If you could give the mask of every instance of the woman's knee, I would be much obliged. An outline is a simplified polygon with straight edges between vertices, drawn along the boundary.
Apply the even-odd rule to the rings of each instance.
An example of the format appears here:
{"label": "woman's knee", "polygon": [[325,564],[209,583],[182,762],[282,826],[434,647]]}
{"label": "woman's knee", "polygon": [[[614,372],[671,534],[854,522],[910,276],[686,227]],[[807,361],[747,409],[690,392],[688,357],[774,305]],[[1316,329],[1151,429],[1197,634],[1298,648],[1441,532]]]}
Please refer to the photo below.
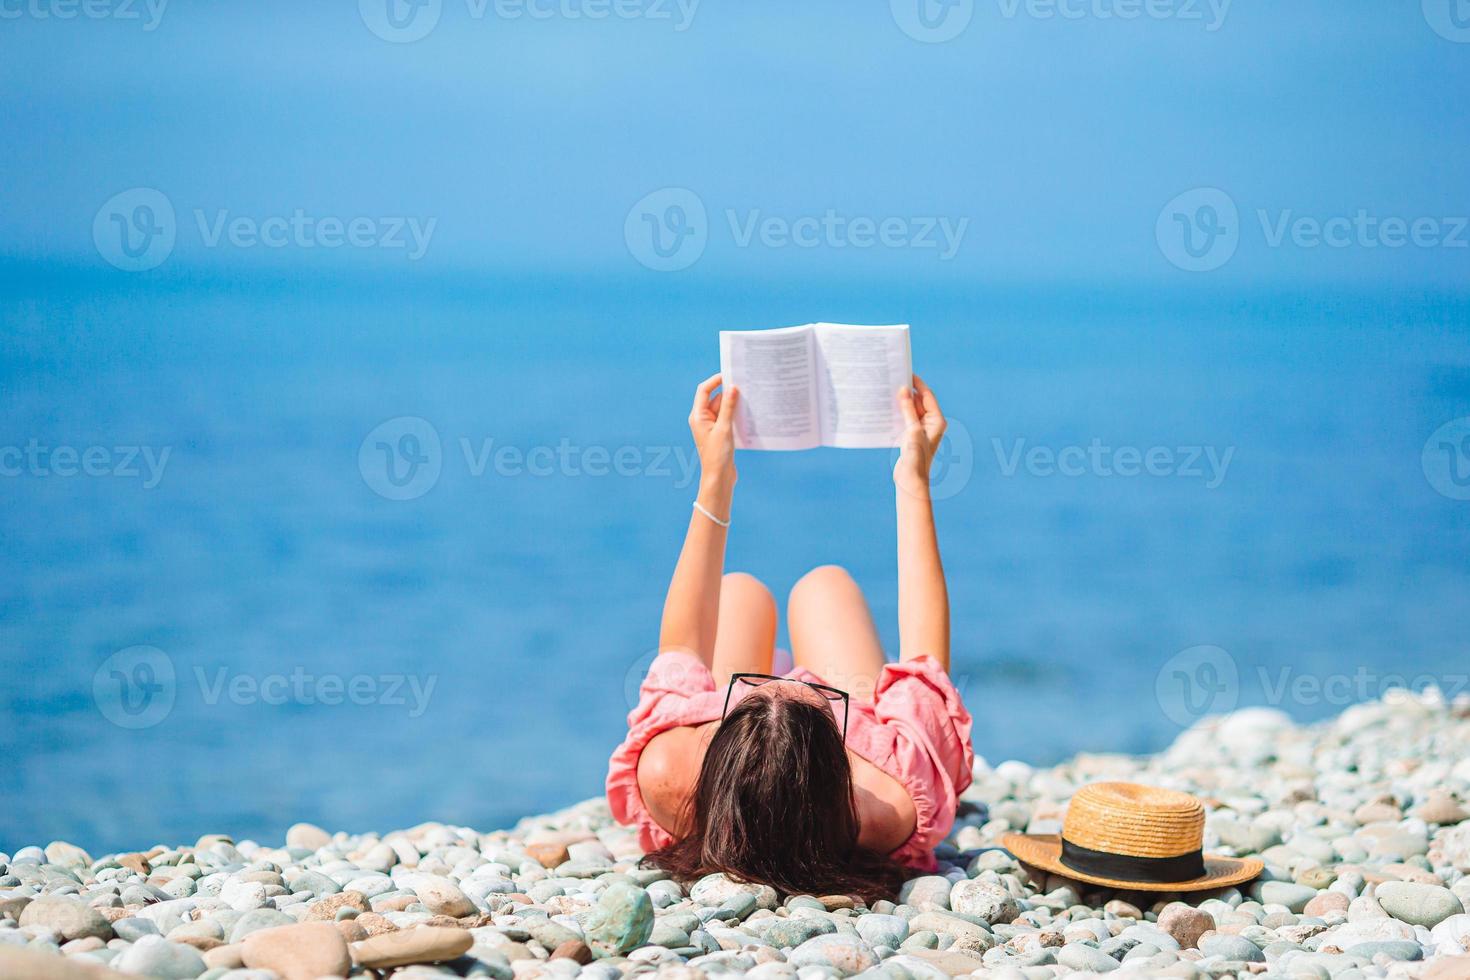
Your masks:
{"label": "woman's knee", "polygon": [[740,572],[729,572],[722,577],[721,596],[722,605],[727,602],[741,606],[747,614],[767,614],[774,619],[777,610],[774,598],[768,587],[758,578],[748,573]]}
{"label": "woman's knee", "polygon": [[849,597],[854,595],[861,596],[860,588],[846,569],[839,565],[831,564],[816,567],[805,574],[793,587],[788,599],[788,608],[796,606],[815,599],[838,596]]}

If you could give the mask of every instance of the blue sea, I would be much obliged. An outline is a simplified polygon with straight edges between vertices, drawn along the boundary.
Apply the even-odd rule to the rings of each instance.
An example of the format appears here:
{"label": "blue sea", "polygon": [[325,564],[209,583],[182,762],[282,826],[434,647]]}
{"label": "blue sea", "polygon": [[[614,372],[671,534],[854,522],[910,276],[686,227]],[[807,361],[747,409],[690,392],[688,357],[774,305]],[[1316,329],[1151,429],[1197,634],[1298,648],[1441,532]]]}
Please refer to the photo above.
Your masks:
{"label": "blue sea", "polygon": [[[1454,422],[1470,415],[1470,296],[1424,291],[1164,289],[1078,286],[632,277],[423,279],[177,271],[157,276],[10,265],[0,283],[0,708],[0,852],[62,837],[97,852],[189,840],[211,831],[275,841],[297,819],[355,832],[439,820],[490,828],[595,794],[656,637],[661,602],[693,497],[686,417],[694,384],[717,367],[716,331],[829,321],[913,324],[914,359],[954,422],[935,505],[953,603],[954,671],[974,715],[977,753],[1047,764],[1079,751],[1157,751],[1199,710],[1268,703],[1307,721],[1400,681],[1465,691],[1470,663],[1470,501],[1458,498],[1470,461]],[[780,597],[813,564],[840,562],[866,587],[886,646],[896,648],[893,502],[887,452],[742,453],[728,566],[759,574]]]}

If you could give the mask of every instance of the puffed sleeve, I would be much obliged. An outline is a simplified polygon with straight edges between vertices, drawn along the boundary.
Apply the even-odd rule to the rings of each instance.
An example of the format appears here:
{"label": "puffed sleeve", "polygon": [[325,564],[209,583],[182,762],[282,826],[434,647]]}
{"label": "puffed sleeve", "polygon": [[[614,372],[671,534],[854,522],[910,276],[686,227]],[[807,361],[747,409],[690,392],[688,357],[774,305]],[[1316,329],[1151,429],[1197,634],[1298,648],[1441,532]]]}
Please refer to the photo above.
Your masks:
{"label": "puffed sleeve", "polygon": [[971,739],[972,719],[947,672],[932,658],[921,657],[885,666],[875,687],[874,710],[878,721],[895,733],[894,757],[913,796],[917,813],[917,825],[911,849],[930,848],[948,833],[957,812],[959,794],[971,784],[974,755]]}
{"label": "puffed sleeve", "polygon": [[611,756],[606,783],[606,792],[612,814],[620,824],[637,826],[644,850],[652,850],[670,842],[671,838],[654,820],[642,799],[637,776],[638,761],[644,748],[656,736],[675,727],[702,723],[718,716],[713,675],[698,657],[681,651],[664,651],[654,659],[640,687],[639,701],[627,716],[628,735]]}

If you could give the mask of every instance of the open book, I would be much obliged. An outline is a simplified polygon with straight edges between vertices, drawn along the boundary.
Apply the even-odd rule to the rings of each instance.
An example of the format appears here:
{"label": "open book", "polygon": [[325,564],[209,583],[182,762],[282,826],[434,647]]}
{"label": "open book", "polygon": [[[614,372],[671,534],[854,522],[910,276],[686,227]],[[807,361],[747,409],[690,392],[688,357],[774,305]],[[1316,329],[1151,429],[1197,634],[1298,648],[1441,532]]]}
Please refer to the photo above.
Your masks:
{"label": "open book", "polygon": [[911,383],[912,367],[908,325],[864,326],[820,323],[759,331],[720,331],[722,383],[738,386],[742,396],[734,425],[737,449],[798,450],[824,446],[844,448],[890,448],[898,445],[904,423],[896,399],[896,390]]}

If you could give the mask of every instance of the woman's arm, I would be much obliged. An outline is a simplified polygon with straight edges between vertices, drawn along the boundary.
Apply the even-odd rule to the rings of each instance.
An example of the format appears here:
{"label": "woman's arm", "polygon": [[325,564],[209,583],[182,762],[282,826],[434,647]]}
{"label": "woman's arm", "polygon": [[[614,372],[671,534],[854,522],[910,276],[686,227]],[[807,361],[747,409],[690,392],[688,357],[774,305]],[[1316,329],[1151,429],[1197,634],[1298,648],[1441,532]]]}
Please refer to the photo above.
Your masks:
{"label": "woman's arm", "polygon": [[940,557],[930,495],[929,470],[947,425],[935,397],[919,376],[913,376],[914,389],[902,388],[897,394],[906,424],[900,457],[894,469],[897,515],[900,661],[906,661],[925,654],[933,658],[948,671],[950,652],[948,593]]}
{"label": "woman's arm", "polygon": [[[682,650],[698,656],[708,668],[712,663],[728,528],[693,508],[682,549],[666,597],[660,631],[659,650]],[[739,392],[731,386],[711,398],[711,393],[722,380],[718,373],[705,380],[697,389],[689,422],[700,461],[701,477],[696,501],[701,508],[723,521],[729,521],[736,474],[734,465],[733,416]]]}

